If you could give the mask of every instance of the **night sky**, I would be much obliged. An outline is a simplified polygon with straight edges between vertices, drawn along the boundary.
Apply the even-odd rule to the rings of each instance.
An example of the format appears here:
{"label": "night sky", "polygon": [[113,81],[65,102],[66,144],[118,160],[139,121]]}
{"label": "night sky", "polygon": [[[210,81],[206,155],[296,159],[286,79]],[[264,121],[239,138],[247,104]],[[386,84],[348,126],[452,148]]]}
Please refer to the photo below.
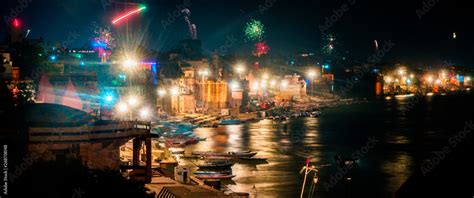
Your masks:
{"label": "night sky", "polygon": [[[345,56],[363,61],[373,53],[373,41],[377,39],[382,48],[384,41],[392,40],[395,45],[386,58],[424,62],[447,61],[472,68],[474,47],[472,25],[473,13],[469,2],[458,0],[426,0],[394,1],[330,0],[323,1],[295,0],[244,0],[240,1],[214,0],[190,0],[191,21],[197,25],[199,38],[203,43],[205,50],[212,51],[222,46],[231,38],[235,38],[228,52],[248,53],[252,44],[244,41],[243,28],[246,22],[253,18],[262,21],[266,27],[265,39],[271,48],[270,54],[291,54],[299,52],[320,51],[322,34],[317,26],[324,25],[327,17],[331,17],[333,11],[341,8],[345,3],[349,8],[327,31],[336,35],[339,44],[337,50]],[[93,21],[99,24],[108,24],[118,14],[135,7],[112,0],[25,0],[29,4],[17,15],[22,21],[22,27],[32,29],[29,38],[43,37],[47,41],[63,42],[72,34],[78,35],[78,39],[73,39],[70,47],[80,47],[85,45],[92,35],[90,27]],[[147,10],[143,13],[133,17],[119,26],[112,26],[115,31],[122,35],[128,32],[135,37],[140,37],[148,47],[162,51],[168,50],[180,40],[190,36],[182,15],[164,29],[163,23],[184,1],[166,0],[156,0],[154,1],[133,1],[147,5]],[[18,7],[23,0],[1,0],[2,27],[0,35],[5,35],[7,26],[4,19],[10,15],[10,9]],[[434,5],[420,19],[415,11],[423,9],[423,2]],[[452,32],[457,32],[457,39],[452,38]],[[271,6],[263,9],[266,3]]]}

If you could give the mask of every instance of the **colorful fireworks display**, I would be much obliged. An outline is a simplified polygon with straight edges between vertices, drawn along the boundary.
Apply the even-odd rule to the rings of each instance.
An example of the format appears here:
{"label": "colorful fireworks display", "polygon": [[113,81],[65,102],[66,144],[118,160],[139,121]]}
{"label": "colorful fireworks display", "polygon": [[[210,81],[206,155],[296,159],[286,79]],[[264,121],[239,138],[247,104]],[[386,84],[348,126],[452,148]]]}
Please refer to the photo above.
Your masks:
{"label": "colorful fireworks display", "polygon": [[264,32],[265,34],[264,26],[260,21],[252,19],[251,21],[247,23],[245,28],[244,31],[246,38],[250,41],[256,41],[260,42],[263,38]]}
{"label": "colorful fireworks display", "polygon": [[259,56],[263,55],[267,54],[270,49],[270,47],[265,43],[267,42],[259,42],[255,44],[255,50],[253,54],[258,57],[261,57]]}
{"label": "colorful fireworks display", "polygon": [[258,20],[253,19],[247,23],[244,29],[244,33],[247,41],[252,41],[256,42],[255,45],[255,49],[252,54],[258,57],[267,54],[270,49],[270,48],[263,39],[265,31],[265,28],[262,22]]}
{"label": "colorful fireworks display", "polygon": [[110,27],[101,27],[97,25],[95,25],[93,29],[94,33],[94,36],[92,40],[93,42],[93,46],[94,48],[111,49],[115,48],[115,40],[111,31]]}

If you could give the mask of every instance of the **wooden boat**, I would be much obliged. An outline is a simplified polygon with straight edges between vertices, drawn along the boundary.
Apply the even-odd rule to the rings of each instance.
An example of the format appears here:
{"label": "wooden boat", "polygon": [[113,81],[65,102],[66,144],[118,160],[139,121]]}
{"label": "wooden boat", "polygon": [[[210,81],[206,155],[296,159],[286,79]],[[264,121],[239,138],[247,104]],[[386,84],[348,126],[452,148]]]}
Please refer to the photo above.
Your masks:
{"label": "wooden boat", "polygon": [[211,156],[228,157],[234,158],[245,157],[252,157],[256,155],[258,153],[256,152],[235,152],[219,153],[215,153],[209,152],[211,153],[203,153],[198,155],[205,156]]}
{"label": "wooden boat", "polygon": [[230,170],[226,170],[224,171],[198,171],[192,172],[196,175],[202,175],[217,174],[223,174],[228,175],[232,174],[232,171]]}
{"label": "wooden boat", "polygon": [[205,159],[203,160],[212,161],[228,161],[232,159],[231,157],[215,156],[202,156],[201,158]]}
{"label": "wooden boat", "polygon": [[228,162],[220,162],[216,163],[212,162],[204,162],[206,163],[197,164],[198,167],[202,169],[209,168],[230,168],[233,164],[234,163]]}
{"label": "wooden boat", "polygon": [[265,161],[269,158],[265,158],[253,157],[239,157],[239,159],[246,160],[262,161]]}
{"label": "wooden boat", "polygon": [[196,178],[201,179],[230,179],[236,176],[237,175],[233,175],[219,174],[204,174],[202,175],[195,175]]}
{"label": "wooden boat", "polygon": [[[210,154],[215,153],[217,152],[211,151],[194,151],[193,150],[192,155],[206,155]],[[232,152],[235,153],[250,153],[253,151],[247,150],[243,150],[245,151]]]}
{"label": "wooden boat", "polygon": [[229,119],[227,120],[221,120],[219,124],[222,125],[236,125],[242,123],[240,122],[242,121],[233,119]]}

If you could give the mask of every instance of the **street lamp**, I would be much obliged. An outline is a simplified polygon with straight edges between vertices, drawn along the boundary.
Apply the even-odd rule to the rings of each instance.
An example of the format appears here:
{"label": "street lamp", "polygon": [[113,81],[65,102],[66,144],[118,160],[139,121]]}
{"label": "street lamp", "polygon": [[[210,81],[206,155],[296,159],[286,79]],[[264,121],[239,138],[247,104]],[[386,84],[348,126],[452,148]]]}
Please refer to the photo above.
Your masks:
{"label": "street lamp", "polygon": [[288,82],[286,81],[282,81],[280,87],[282,88],[286,88],[288,86]]}
{"label": "street lamp", "polygon": [[172,87],[170,91],[171,95],[175,96],[179,95],[179,88],[177,87],[173,87],[173,89]]}
{"label": "street lamp", "polygon": [[117,106],[118,111],[122,113],[129,111],[128,110],[128,106],[124,103],[119,103]]}
{"label": "street lamp", "polygon": [[126,59],[123,63],[124,68],[130,70],[134,69],[138,64],[138,62],[136,60],[132,59]]}
{"label": "street lamp", "polygon": [[143,108],[139,111],[139,113],[140,117],[144,120],[148,120],[149,119],[151,114],[149,109],[145,107]]}
{"label": "street lamp", "polygon": [[235,71],[239,74],[239,78],[242,78],[242,75],[245,71],[245,66],[243,64],[239,64],[235,67]]}
{"label": "street lamp", "polygon": [[271,80],[270,82],[270,86],[273,87],[275,86],[276,82],[276,80]]}
{"label": "street lamp", "polygon": [[240,86],[238,82],[234,81],[230,83],[230,86],[233,92],[234,91],[240,89]]}
{"label": "street lamp", "polygon": [[165,89],[159,89],[158,92],[158,96],[162,97],[166,95],[166,93],[167,93]]}
{"label": "street lamp", "polygon": [[133,96],[129,96],[127,100],[127,103],[132,107],[134,107],[138,105],[139,103],[139,101],[137,97],[132,95]]}
{"label": "street lamp", "polygon": [[429,81],[427,82],[431,84],[434,80],[432,76],[428,76],[427,81]]}
{"label": "street lamp", "polygon": [[401,68],[398,70],[398,74],[402,76],[405,74],[405,70]]}

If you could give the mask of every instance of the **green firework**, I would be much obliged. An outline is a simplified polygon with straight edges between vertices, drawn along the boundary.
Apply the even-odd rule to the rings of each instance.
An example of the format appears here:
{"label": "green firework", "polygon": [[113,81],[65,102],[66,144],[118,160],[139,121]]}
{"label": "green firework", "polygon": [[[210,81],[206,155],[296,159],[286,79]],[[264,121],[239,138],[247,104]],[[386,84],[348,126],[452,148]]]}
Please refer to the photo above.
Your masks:
{"label": "green firework", "polygon": [[263,35],[265,31],[264,29],[264,25],[260,21],[252,19],[251,21],[247,23],[245,28],[244,31],[245,35],[248,40],[255,41],[260,41],[263,39]]}

